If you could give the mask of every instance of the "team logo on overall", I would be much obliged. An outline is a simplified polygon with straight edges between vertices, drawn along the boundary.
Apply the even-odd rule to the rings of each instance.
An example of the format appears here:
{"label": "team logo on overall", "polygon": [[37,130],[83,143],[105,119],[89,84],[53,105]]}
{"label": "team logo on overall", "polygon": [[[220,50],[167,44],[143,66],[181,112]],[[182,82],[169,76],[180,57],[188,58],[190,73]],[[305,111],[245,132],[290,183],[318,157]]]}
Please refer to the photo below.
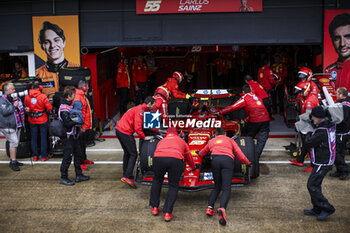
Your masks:
{"label": "team logo on overall", "polygon": [[32,98],[31,101],[32,104],[36,104],[37,103],[37,99],[36,98]]}
{"label": "team logo on overall", "polygon": [[159,129],[161,126],[161,114],[158,110],[157,112],[144,112],[143,115],[143,128],[146,129]]}
{"label": "team logo on overall", "polygon": [[337,72],[336,71],[332,71],[331,73],[331,77],[334,79],[338,78],[337,77]]}

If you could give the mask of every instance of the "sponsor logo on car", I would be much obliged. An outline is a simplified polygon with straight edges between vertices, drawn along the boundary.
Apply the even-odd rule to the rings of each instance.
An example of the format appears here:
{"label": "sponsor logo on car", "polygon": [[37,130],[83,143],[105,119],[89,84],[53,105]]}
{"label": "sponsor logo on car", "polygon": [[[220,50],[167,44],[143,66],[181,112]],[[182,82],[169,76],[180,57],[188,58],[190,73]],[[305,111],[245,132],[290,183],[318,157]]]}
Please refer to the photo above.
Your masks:
{"label": "sponsor logo on car", "polygon": [[188,144],[191,145],[202,145],[206,143],[206,140],[195,140],[193,141],[192,141]]}

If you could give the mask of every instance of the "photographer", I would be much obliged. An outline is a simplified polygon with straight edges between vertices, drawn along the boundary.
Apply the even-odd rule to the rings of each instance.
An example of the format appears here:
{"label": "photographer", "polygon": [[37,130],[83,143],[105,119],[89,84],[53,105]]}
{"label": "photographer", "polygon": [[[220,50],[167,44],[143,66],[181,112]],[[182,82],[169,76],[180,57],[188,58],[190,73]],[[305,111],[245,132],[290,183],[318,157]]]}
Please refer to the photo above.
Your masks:
{"label": "photographer", "polygon": [[62,120],[64,126],[67,132],[67,138],[63,139],[64,154],[60,170],[61,172],[61,177],[60,184],[67,185],[74,185],[74,182],[68,179],[68,170],[72,160],[72,156],[74,155],[74,164],[76,176],[75,182],[80,182],[89,180],[90,176],[85,176],[82,174],[82,170],[80,166],[81,161],[82,153],[81,147],[79,143],[79,133],[80,135],[78,124],[71,119],[72,103],[75,97],[76,89],[72,86],[66,86],[63,93],[63,97],[61,100],[61,104],[59,110],[59,119]]}
{"label": "photographer", "polygon": [[21,169],[18,167],[24,165],[17,161],[16,158],[17,148],[19,143],[20,133],[20,127],[24,127],[24,111],[22,101],[18,98],[12,98],[11,94],[15,93],[15,88],[13,83],[8,82],[3,85],[3,90],[5,94],[0,97],[0,131],[6,138],[9,142],[10,160],[11,158],[10,164],[10,168],[14,171],[18,171]]}
{"label": "photographer", "polygon": [[305,140],[305,146],[310,148],[310,155],[313,168],[307,183],[307,187],[310,195],[313,208],[304,210],[304,214],[310,216],[316,216],[318,220],[323,220],[335,212],[335,209],[322,194],[322,182],[327,173],[331,170],[335,159],[336,145],[336,126],[327,118],[325,110],[320,106],[313,108],[310,115],[314,126],[314,131],[307,133]]}

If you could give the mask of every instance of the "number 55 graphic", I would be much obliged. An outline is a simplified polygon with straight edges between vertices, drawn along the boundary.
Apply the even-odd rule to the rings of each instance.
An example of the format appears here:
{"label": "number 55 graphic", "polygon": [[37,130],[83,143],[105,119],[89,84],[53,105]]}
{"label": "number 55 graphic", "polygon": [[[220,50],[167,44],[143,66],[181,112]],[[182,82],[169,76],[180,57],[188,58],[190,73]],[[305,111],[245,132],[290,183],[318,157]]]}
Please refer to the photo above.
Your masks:
{"label": "number 55 graphic", "polygon": [[151,12],[151,11],[155,12],[159,10],[160,9],[160,5],[162,1],[160,0],[157,0],[153,1],[147,1],[144,9],[144,12]]}

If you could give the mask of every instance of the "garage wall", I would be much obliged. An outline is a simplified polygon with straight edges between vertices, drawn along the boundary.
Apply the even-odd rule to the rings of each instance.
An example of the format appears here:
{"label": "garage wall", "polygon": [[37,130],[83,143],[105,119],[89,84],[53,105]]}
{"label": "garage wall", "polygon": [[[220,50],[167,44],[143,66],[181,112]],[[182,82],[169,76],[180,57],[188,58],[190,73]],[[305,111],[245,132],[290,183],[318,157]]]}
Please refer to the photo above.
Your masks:
{"label": "garage wall", "polygon": [[295,0],[291,1],[271,0],[263,0],[263,13],[220,13],[200,14],[136,15],[136,5],[135,0],[121,0],[117,1],[99,0],[41,0],[31,1],[9,0],[0,2],[0,51],[24,51],[33,49],[32,28],[31,16],[79,14],[81,47],[102,47],[158,45],[221,44],[321,44],[323,32],[322,33],[323,12],[324,8],[335,9],[341,9],[350,8],[350,1],[340,0]]}

